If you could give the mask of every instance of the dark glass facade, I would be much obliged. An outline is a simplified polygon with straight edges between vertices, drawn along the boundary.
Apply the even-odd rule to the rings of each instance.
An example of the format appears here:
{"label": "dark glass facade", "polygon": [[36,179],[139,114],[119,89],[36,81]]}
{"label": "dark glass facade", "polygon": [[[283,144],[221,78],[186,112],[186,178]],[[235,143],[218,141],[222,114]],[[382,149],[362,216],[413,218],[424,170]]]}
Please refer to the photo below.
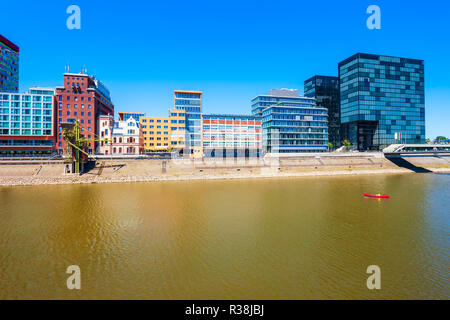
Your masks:
{"label": "dark glass facade", "polygon": [[361,150],[378,150],[395,143],[417,144],[425,143],[425,113],[424,80],[424,61],[422,60],[358,53],[339,63],[340,98],[341,118],[342,127],[341,138],[349,140],[353,146]]}
{"label": "dark glass facade", "polygon": [[316,103],[318,107],[325,107],[328,111],[328,138],[335,148],[341,145],[340,131],[340,103],[339,96],[340,92],[339,85],[339,78],[330,76],[321,76],[317,75],[304,82],[304,97],[316,98]]}
{"label": "dark glass facade", "polygon": [[19,47],[1,35],[0,36],[0,92],[6,92],[17,93],[19,85]]}

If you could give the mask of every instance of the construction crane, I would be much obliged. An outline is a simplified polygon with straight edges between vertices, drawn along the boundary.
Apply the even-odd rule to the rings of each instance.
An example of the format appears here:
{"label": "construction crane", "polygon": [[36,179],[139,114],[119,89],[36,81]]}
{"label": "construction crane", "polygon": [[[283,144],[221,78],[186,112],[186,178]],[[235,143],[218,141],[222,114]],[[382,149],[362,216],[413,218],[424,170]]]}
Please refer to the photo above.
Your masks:
{"label": "construction crane", "polygon": [[88,142],[104,141],[108,142],[108,139],[87,139],[81,132],[81,127],[80,123],[77,119],[76,121],[68,123],[60,123],[63,130],[63,138],[66,144],[66,161],[69,161],[73,163],[73,173],[81,173],[81,164],[85,164],[90,157],[97,162],[97,159],[86,151],[87,150]]}

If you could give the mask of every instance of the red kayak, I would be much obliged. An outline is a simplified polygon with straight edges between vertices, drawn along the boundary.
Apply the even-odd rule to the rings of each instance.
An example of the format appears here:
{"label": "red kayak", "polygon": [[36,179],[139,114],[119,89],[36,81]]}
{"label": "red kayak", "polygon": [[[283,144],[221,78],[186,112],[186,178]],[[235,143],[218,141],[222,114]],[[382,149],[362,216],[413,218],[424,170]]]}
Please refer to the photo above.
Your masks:
{"label": "red kayak", "polygon": [[377,194],[377,195],[368,194],[364,194],[365,197],[373,198],[388,199],[390,198],[390,196]]}

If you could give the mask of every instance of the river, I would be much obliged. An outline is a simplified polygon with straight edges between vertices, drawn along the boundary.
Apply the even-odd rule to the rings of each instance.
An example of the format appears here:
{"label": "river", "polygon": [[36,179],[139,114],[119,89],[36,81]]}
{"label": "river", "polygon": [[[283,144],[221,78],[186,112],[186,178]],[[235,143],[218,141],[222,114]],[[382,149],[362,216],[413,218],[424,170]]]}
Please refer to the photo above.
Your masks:
{"label": "river", "polygon": [[[194,181],[15,187],[0,187],[0,299],[404,299],[450,299],[449,269],[450,174],[396,174],[391,175],[256,179],[252,180]],[[368,265],[378,265],[381,271],[381,290],[369,290],[366,285]],[[81,290],[68,290],[66,268],[77,264],[81,270]],[[362,193],[379,193],[391,195],[389,200],[366,199]]]}

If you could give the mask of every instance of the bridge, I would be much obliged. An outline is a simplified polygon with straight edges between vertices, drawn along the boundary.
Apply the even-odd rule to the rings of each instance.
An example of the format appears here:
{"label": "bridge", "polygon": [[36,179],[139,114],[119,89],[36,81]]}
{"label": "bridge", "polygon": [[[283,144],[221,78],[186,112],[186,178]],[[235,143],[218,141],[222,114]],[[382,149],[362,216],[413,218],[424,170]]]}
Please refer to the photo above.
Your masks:
{"label": "bridge", "polygon": [[[450,144],[393,144],[382,150],[383,151],[385,158],[400,167],[405,168],[418,173],[427,173],[432,172],[424,167],[417,166],[412,163],[414,158],[421,158],[432,157],[437,158],[450,157]],[[410,161],[407,160],[408,157]]]}
{"label": "bridge", "polygon": [[393,157],[424,156],[450,156],[450,144],[393,144],[382,150],[386,157]]}

